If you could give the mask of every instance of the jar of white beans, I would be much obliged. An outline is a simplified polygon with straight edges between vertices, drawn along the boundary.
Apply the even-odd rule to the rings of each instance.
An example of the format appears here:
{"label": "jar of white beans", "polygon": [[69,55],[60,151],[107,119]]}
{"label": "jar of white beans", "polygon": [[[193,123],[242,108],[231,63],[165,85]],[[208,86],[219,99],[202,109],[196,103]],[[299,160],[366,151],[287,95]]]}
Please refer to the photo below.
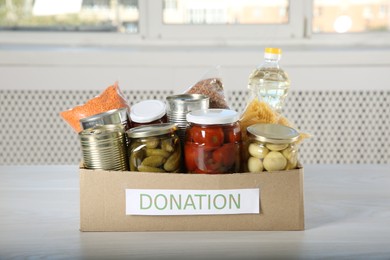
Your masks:
{"label": "jar of white beans", "polygon": [[247,148],[248,150],[247,167],[249,172],[276,171],[289,170],[297,168],[298,160],[298,149],[297,141],[299,137],[299,133],[295,129],[285,126],[277,124],[255,124],[247,128],[247,132],[249,139]]}

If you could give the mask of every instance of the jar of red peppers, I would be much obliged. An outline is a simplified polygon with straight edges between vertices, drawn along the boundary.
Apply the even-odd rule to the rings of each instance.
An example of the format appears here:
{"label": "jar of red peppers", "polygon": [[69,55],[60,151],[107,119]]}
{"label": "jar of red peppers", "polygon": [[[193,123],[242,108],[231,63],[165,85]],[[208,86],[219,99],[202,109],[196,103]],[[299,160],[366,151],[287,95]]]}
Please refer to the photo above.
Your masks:
{"label": "jar of red peppers", "polygon": [[187,119],[189,125],[186,131],[185,154],[185,165],[188,173],[210,173],[210,174],[239,172],[240,168],[241,130],[238,122],[239,116],[236,111],[224,109],[209,109],[193,111],[187,114]]}

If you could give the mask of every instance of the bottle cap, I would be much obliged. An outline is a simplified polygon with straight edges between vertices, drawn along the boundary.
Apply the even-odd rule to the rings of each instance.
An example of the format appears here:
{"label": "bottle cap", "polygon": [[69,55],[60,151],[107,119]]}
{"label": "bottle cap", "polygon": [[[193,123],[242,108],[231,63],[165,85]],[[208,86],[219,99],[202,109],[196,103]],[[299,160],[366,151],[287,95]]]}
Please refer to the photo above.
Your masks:
{"label": "bottle cap", "polygon": [[281,57],[282,51],[280,48],[265,48],[264,54],[264,58],[269,59],[279,59]]}

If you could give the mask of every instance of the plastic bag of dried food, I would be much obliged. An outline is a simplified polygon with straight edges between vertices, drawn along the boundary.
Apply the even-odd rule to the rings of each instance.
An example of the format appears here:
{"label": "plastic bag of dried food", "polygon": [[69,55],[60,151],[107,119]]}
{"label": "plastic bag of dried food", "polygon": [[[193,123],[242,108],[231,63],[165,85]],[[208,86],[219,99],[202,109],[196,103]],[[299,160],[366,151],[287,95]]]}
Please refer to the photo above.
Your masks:
{"label": "plastic bag of dried food", "polygon": [[79,105],[71,109],[64,111],[60,112],[60,116],[78,133],[82,130],[80,119],[101,113],[114,109],[126,107],[130,110],[130,108],[123,94],[118,85],[118,82],[115,82],[114,84],[108,87],[99,95],[89,100],[83,105]]}
{"label": "plastic bag of dried food", "polygon": [[[251,125],[259,123],[268,124],[279,124],[295,128],[293,124],[286,118],[281,115],[275,111],[264,101],[260,101],[256,98],[250,102],[241,116],[239,121],[241,128],[242,134],[242,138],[245,142],[247,140],[246,131],[247,127]],[[311,136],[309,134],[300,132],[300,136],[298,140],[298,143]]]}
{"label": "plastic bag of dried food", "polygon": [[210,108],[215,108],[228,109],[229,107],[225,96],[224,89],[222,81],[218,75],[219,73],[219,66],[204,75],[202,79],[188,89],[185,93],[190,94],[202,94],[208,96],[210,100],[209,105]]}

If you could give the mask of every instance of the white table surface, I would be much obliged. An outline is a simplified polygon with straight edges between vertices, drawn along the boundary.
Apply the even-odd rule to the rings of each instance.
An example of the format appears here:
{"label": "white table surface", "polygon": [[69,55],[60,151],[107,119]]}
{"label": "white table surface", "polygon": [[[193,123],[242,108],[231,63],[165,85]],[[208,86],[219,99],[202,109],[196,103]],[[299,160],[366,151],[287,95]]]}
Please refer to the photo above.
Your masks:
{"label": "white table surface", "polygon": [[77,166],[0,166],[0,259],[41,258],[57,258],[146,259],[254,259],[264,258],[315,259],[321,258],[332,259],[390,259],[390,165],[305,165],[305,203],[306,231],[272,232],[153,232],[137,233],[115,232],[79,232],[79,183]]}

